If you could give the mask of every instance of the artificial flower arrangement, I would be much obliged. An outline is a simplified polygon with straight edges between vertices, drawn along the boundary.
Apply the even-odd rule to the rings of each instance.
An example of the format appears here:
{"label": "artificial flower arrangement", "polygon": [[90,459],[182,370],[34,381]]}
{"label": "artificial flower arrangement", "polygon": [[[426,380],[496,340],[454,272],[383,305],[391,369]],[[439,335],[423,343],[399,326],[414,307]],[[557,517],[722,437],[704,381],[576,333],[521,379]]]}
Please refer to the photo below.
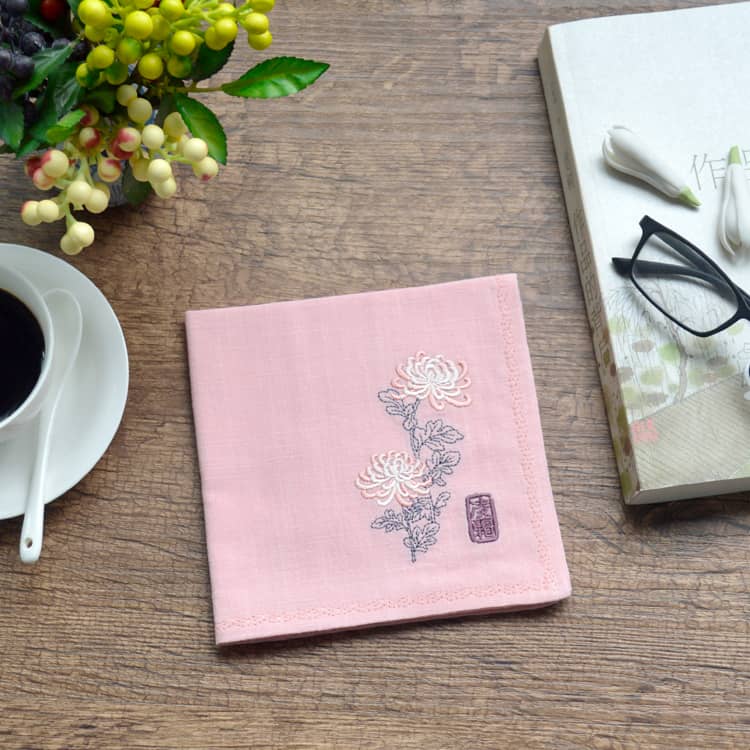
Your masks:
{"label": "artificial flower arrangement", "polygon": [[39,190],[59,189],[55,197],[24,202],[20,217],[28,225],[65,219],[66,230],[59,243],[64,253],[75,254],[94,242],[94,230],[88,222],[75,218],[73,211],[100,213],[109,206],[115,182],[128,202],[137,206],[152,193],[166,199],[177,191],[174,166],[188,164],[197,178],[205,182],[215,176],[227,157],[226,136],[214,112],[190,94],[217,91],[243,98],[273,98],[293,94],[314,82],[328,68],[328,64],[291,57],[268,58],[237,79],[211,88],[198,85],[220,71],[230,57],[241,28],[251,49],[264,51],[272,42],[267,13],[273,9],[274,0],[237,0],[243,4],[215,0],[0,0],[0,151],[26,159],[26,173]]}

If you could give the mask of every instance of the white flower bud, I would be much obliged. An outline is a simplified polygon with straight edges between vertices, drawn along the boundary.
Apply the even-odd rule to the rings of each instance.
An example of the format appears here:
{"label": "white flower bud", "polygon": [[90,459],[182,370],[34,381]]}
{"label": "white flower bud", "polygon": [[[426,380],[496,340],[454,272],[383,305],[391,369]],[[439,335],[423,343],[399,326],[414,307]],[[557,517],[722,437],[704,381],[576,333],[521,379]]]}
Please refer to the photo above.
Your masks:
{"label": "white flower bud", "polygon": [[750,251],[750,193],[740,160],[739,148],[735,146],[730,150],[726,172],[719,221],[719,236],[721,244],[727,252],[733,255],[737,252]]}
{"label": "white flower bud", "polygon": [[604,140],[602,148],[605,161],[614,169],[644,181],[667,196],[680,199],[692,206],[699,206],[700,202],[689,187],[684,177],[665,161],[655,148],[624,126],[614,126],[608,132]]}

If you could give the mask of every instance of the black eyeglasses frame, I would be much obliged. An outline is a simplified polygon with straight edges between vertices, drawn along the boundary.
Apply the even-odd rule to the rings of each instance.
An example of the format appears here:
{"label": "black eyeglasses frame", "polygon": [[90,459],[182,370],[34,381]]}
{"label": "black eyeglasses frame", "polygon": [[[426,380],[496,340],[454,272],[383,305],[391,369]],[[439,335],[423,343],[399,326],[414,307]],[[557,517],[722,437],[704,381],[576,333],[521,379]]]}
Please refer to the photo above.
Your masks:
{"label": "black eyeglasses frame", "polygon": [[[620,275],[627,276],[643,296],[664,315],[681,328],[698,337],[707,338],[727,329],[740,320],[750,320],[750,295],[732,281],[718,265],[694,244],[664,225],[645,214],[639,223],[642,230],[642,234],[631,259],[617,257],[612,259],[615,269]],[[655,234],[667,234],[690,248],[704,264],[704,269],[691,269],[657,263],[641,262],[641,268],[645,265],[652,266],[661,273],[668,273],[698,277],[710,282],[715,282],[717,278],[726,284],[736,297],[737,310],[731,318],[710,331],[697,331],[669,313],[642,288],[633,272],[636,260],[648,241]],[[680,248],[670,244],[675,251],[681,253]],[[690,262],[696,262],[692,257]]]}

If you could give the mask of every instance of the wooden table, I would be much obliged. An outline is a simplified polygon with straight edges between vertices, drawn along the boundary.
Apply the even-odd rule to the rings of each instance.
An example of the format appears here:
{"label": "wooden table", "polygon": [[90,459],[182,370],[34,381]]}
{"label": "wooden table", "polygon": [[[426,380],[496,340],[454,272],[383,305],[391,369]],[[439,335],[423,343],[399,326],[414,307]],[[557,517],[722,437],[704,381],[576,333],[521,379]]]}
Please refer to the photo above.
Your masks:
{"label": "wooden table", "polygon": [[[329,60],[333,68],[318,84],[295,99],[253,103],[213,97],[228,130],[231,164],[206,187],[185,177],[178,200],[153,200],[139,212],[118,208],[94,219],[97,244],[72,261],[102,289],[118,313],[129,345],[132,385],[123,424],[108,453],[87,479],[48,508],[44,558],[32,569],[17,559],[20,520],[0,523],[0,748],[202,750],[210,748],[533,749],[748,748],[750,510],[743,497],[714,499],[627,511],[622,505],[535,57],[544,28],[551,23],[624,10],[620,2],[529,0],[302,0],[274,10],[275,52]],[[214,647],[203,522],[189,395],[183,324],[184,310],[406,286],[511,271],[520,276],[551,477],[574,586],[573,599],[544,611],[396,627],[219,651]],[[58,227],[26,228],[16,216],[23,195],[32,194],[20,166],[4,157],[0,167],[0,239],[38,246],[56,254]],[[699,2],[625,2],[628,11],[697,6]],[[245,45],[231,72],[241,73],[253,59]]]}

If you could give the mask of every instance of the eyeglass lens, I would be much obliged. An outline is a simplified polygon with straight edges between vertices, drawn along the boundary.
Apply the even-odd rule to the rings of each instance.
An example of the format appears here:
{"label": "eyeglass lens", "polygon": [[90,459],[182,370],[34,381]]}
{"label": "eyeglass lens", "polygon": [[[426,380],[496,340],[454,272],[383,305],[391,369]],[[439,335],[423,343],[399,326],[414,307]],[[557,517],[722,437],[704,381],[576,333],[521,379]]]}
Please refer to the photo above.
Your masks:
{"label": "eyeglass lens", "polygon": [[634,281],[651,302],[672,318],[691,329],[701,333],[713,331],[729,321],[737,312],[739,303],[735,292],[716,268],[708,262],[689,245],[670,233],[657,231],[651,234],[634,261],[632,268]]}

